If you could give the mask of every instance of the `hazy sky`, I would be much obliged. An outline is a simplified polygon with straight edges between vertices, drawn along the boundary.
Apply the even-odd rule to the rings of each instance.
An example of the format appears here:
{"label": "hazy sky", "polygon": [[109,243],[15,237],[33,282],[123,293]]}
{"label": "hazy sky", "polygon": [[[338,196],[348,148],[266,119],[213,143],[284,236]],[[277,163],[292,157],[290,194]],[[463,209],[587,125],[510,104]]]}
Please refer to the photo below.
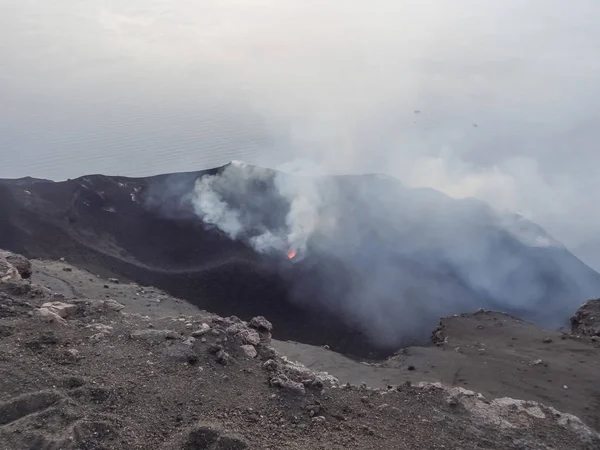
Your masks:
{"label": "hazy sky", "polygon": [[572,248],[600,235],[600,209],[596,200],[600,187],[600,3],[596,0],[507,0],[497,1],[465,0],[218,0],[60,0],[0,0],[0,177],[34,176],[61,179],[92,173],[136,175],[204,168],[236,158],[273,167],[294,158],[304,158],[338,172],[387,172],[408,184],[434,187],[456,197],[472,195],[531,217]]}

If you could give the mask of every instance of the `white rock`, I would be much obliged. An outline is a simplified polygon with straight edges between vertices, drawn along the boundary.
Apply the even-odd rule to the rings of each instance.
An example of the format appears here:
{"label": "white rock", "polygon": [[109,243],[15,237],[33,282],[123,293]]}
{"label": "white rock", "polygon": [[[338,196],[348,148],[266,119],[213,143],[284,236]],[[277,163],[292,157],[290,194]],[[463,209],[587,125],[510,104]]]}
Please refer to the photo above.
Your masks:
{"label": "white rock", "polygon": [[10,263],[4,258],[0,258],[0,282],[6,282],[19,281],[22,279],[17,269]]}
{"label": "white rock", "polygon": [[47,302],[42,304],[42,308],[45,308],[56,314],[62,318],[66,318],[74,314],[77,309],[77,305],[55,301],[53,302]]}
{"label": "white rock", "polygon": [[34,314],[41,318],[47,322],[54,323],[66,323],[66,321],[61,317],[59,315],[52,311],[47,308],[39,308],[34,311]]}
{"label": "white rock", "polygon": [[251,359],[255,358],[257,356],[257,352],[254,346],[252,345],[241,345],[241,347],[244,352],[245,356]]}
{"label": "white rock", "polygon": [[252,330],[246,330],[240,334],[243,342],[246,344],[252,345],[256,345],[260,344],[260,336],[256,331]]}

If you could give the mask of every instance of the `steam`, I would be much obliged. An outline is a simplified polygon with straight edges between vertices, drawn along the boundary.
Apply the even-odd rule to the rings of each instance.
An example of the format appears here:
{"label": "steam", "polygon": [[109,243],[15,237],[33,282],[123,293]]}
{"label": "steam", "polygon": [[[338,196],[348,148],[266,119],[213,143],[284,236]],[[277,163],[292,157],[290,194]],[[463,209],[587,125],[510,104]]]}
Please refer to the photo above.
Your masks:
{"label": "steam", "polygon": [[233,239],[244,240],[260,253],[295,251],[301,253],[306,250],[307,243],[310,237],[320,225],[321,215],[321,202],[314,182],[292,181],[282,173],[244,164],[243,162],[233,161],[219,174],[202,176],[196,181],[192,198],[194,210],[204,223],[216,227]]}
{"label": "steam", "polygon": [[230,238],[235,239],[237,238],[242,229],[238,212],[229,207],[215,190],[214,185],[220,180],[215,176],[208,176],[198,179],[195,186],[196,198],[194,205],[195,211],[204,222],[216,226],[227,234]]}
{"label": "steam", "polygon": [[516,214],[496,211],[481,201],[473,199],[456,200],[432,189],[409,189],[392,177],[379,175],[313,176],[286,173],[233,162],[215,174],[199,177],[190,198],[195,212],[206,224],[217,228],[231,238],[245,242],[260,253],[286,256],[290,251],[299,253],[292,273],[282,272],[290,281],[292,300],[310,307],[332,312],[382,346],[395,346],[424,338],[441,316],[484,308],[510,312],[543,325],[560,327],[580,303],[600,291],[600,276],[578,260],[539,226]]}

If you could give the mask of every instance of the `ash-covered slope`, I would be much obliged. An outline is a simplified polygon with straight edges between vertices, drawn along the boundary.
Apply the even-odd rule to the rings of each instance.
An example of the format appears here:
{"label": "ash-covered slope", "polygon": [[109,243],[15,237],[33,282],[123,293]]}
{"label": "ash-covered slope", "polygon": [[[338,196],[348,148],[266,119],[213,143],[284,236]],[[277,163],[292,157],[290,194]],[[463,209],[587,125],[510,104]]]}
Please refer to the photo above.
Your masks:
{"label": "ash-covered slope", "polygon": [[346,325],[338,318],[323,311],[315,313],[288,301],[289,294],[284,281],[273,266],[273,261],[258,254],[249,245],[231,239],[213,227],[207,227],[182,204],[182,195],[192,190],[198,177],[220,171],[216,170],[165,175],[138,179],[92,175],[62,182],[29,179],[0,180],[0,246],[32,257],[47,259],[63,258],[96,274],[121,276],[142,284],[158,286],[175,296],[186,299],[204,309],[223,315],[253,316],[259,311],[269,311],[273,322],[282,325],[278,338],[319,344],[324,342],[341,349],[352,349],[359,354],[366,354],[374,348],[363,335]]}
{"label": "ash-covered slope", "polygon": [[[278,338],[325,344],[349,353],[363,354],[374,349],[389,349],[423,338],[440,316],[482,308],[503,310],[547,326],[561,326],[583,301],[600,293],[600,276],[559,245],[539,227],[516,216],[499,216],[483,203],[473,200],[453,200],[433,190],[408,189],[394,179],[375,175],[305,178],[235,163],[215,170],[136,179],[95,175],[58,183],[30,179],[0,181],[0,246],[38,258],[64,258],[99,272],[106,271],[160,287],[213,312],[242,316],[268,315],[280,331]],[[298,253],[292,262],[285,257],[289,249]]]}
{"label": "ash-covered slope", "polygon": [[[347,384],[342,386],[333,375],[313,371],[270,348],[272,326],[264,316],[245,322],[236,317],[224,318],[200,311],[171,315],[165,309],[158,318],[132,312],[140,307],[121,295],[140,286],[127,285],[111,299],[64,296],[34,282],[39,275],[50,276],[56,263],[29,260],[0,251],[0,448],[5,449],[62,449],[66,450],[157,449],[167,450],[330,449],[519,449],[596,450],[600,444],[600,436],[594,429],[596,417],[588,425],[568,412],[555,409],[556,395],[564,397],[562,386],[555,389],[540,402],[504,397],[487,399],[471,390],[434,383],[393,383],[382,389]],[[76,274],[83,290],[94,289],[80,270],[60,261],[58,265],[72,270],[61,274]],[[594,372],[576,365],[573,376]],[[585,355],[593,362],[596,350],[590,346]],[[597,386],[592,379],[592,394]]]}

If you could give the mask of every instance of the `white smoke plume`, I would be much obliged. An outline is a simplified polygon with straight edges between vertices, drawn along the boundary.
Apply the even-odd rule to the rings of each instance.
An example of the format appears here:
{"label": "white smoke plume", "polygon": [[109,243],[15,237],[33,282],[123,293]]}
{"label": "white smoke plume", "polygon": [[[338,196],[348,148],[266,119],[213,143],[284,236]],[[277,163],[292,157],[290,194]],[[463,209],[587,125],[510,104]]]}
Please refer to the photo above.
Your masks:
{"label": "white smoke plume", "polygon": [[215,225],[220,229],[229,235],[232,239],[236,239],[243,228],[239,218],[238,212],[230,208],[221,197],[214,189],[213,185],[217,184],[219,180],[218,176],[214,175],[209,175],[197,180],[195,187],[195,196],[194,207],[195,211],[205,223]]}
{"label": "white smoke plume", "polygon": [[197,215],[207,224],[215,226],[233,239],[244,240],[260,253],[292,251],[301,255],[306,249],[308,240],[319,226],[322,230],[325,224],[321,215],[321,200],[318,194],[316,181],[302,177],[291,178],[282,173],[248,165],[239,161],[234,161],[217,174],[203,176],[196,181],[192,198],[192,204]]}

